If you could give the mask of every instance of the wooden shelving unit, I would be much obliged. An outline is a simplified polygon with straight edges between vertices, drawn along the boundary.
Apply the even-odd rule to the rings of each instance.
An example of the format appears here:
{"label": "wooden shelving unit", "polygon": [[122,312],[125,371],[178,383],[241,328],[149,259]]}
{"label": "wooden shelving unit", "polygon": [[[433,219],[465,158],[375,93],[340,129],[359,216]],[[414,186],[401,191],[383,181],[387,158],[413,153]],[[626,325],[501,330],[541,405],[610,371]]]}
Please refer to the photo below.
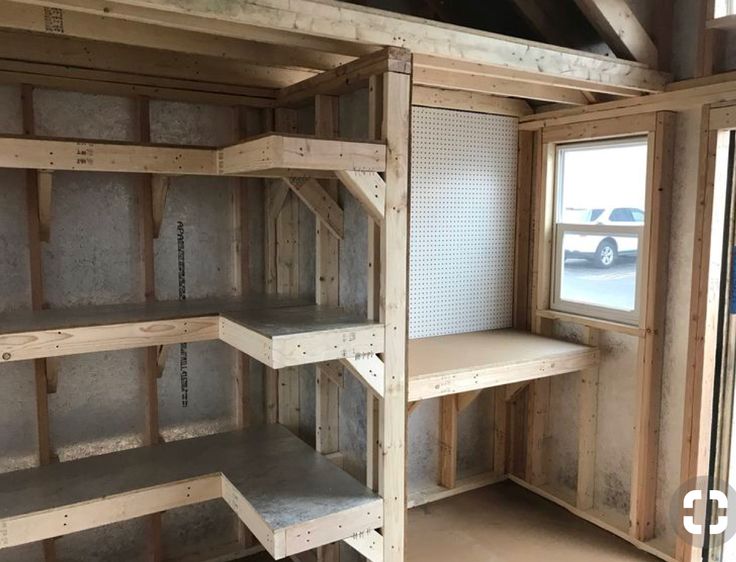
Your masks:
{"label": "wooden shelving unit", "polygon": [[[371,115],[382,121],[381,133],[371,142],[269,133],[221,148],[179,147],[84,140],[0,137],[0,167],[26,169],[44,179],[29,188],[41,196],[39,220],[51,197],[54,171],[139,173],[151,175],[151,217],[146,218],[149,231],[156,222],[153,200],[166,194],[166,176],[195,175],[282,178],[265,210],[278,212],[291,191],[316,215],[317,223],[336,241],[342,237],[343,217],[335,195],[338,176],[363,205],[384,245],[380,261],[370,262],[377,284],[372,296],[381,313],[362,317],[338,307],[336,301],[317,295],[318,304],[280,297],[249,294],[238,300],[158,302],[146,293],[146,304],[43,310],[40,301],[32,311],[4,315],[0,320],[0,362],[32,360],[99,351],[146,348],[147,376],[153,380],[148,399],[155,401],[155,352],[163,345],[220,339],[286,377],[297,374],[283,369],[306,364],[342,360],[380,400],[380,433],[370,445],[386,480],[365,487],[327,459],[323,436],[314,451],[284,428],[273,424],[156,446],[157,435],[145,439],[149,447],[56,464],[4,474],[0,478],[0,548],[28,543],[47,539],[149,514],[155,531],[160,511],[222,497],[269,553],[277,559],[343,540],[373,561],[403,561],[405,509],[405,454],[408,152],[411,61],[407,51],[389,48],[312,77],[284,92],[285,104],[306,103],[313,97],[356,89],[369,81],[378,85]],[[157,424],[155,403],[147,412],[152,433]]]}
{"label": "wooden shelving unit", "polygon": [[269,425],[174,442],[154,447],[138,448],[0,475],[0,547],[11,547],[206,501],[221,499],[227,503],[273,557],[279,559],[357,534],[369,532],[382,525],[382,500],[280,425]]}

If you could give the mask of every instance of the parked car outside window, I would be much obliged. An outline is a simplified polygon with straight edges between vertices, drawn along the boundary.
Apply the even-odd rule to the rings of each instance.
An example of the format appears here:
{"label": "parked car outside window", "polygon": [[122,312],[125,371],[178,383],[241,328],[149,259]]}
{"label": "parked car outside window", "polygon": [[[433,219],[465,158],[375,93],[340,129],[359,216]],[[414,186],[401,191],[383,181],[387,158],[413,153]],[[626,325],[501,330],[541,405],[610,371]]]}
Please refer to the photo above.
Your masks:
{"label": "parked car outside window", "polygon": [[[590,234],[578,234],[568,233],[565,240],[565,259],[585,259],[591,261],[599,268],[609,268],[615,265],[622,256],[637,257],[638,240],[635,236]],[[572,222],[579,224],[612,225],[643,226],[644,222],[644,211],[637,208],[618,207],[607,209],[565,209],[566,222]]]}

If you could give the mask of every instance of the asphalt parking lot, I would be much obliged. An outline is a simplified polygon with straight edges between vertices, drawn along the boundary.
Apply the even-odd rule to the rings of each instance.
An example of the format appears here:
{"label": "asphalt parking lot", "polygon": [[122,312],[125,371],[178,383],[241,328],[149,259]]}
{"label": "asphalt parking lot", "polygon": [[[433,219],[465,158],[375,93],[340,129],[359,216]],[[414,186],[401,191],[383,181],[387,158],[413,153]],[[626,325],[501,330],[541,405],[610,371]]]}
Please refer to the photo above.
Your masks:
{"label": "asphalt parking lot", "polygon": [[624,258],[620,257],[617,263],[607,269],[596,268],[590,261],[579,259],[569,259],[565,261],[562,278],[562,300],[587,303],[624,310],[633,310],[635,305],[636,258]]}

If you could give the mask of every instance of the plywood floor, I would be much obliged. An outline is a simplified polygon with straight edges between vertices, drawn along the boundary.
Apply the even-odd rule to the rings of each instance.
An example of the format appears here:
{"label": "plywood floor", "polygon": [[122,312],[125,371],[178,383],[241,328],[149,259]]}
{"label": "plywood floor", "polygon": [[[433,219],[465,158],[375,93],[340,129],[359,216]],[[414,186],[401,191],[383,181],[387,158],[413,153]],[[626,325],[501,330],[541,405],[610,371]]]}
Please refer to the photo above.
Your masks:
{"label": "plywood floor", "polygon": [[503,482],[494,485],[410,510],[408,522],[407,549],[406,562],[530,562],[534,561],[557,562],[654,562],[658,559],[640,551],[628,543],[574,516],[560,507],[510,482]]}

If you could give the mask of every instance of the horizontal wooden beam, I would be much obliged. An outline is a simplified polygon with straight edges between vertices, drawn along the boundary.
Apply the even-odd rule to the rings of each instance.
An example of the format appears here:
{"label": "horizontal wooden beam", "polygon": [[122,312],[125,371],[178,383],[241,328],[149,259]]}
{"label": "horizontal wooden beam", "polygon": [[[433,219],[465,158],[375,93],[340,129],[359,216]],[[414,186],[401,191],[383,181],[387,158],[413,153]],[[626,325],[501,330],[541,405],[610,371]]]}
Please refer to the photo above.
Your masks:
{"label": "horizontal wooden beam", "polygon": [[736,104],[727,106],[715,108],[711,108],[709,116],[709,128],[712,130],[725,130],[736,129]]}
{"label": "horizontal wooden beam", "polygon": [[512,78],[502,78],[486,75],[466,73],[449,73],[445,70],[416,66],[414,70],[413,81],[415,85],[475,92],[500,96],[505,96],[570,105],[586,105],[590,102],[581,91],[543,84],[520,82]]}
{"label": "horizontal wooden beam", "polygon": [[340,95],[357,89],[367,84],[371,76],[381,75],[386,72],[397,72],[405,74],[411,73],[411,53],[407,50],[395,47],[389,47],[362,57],[331,70],[326,71],[281,89],[276,99],[276,105],[281,106],[297,106],[309,103],[316,95]]}
{"label": "horizontal wooden beam", "polygon": [[85,326],[57,329],[27,331],[0,335],[0,363],[77,354],[160,346],[179,343],[216,340],[219,336],[219,319],[216,315],[187,318],[136,322],[98,326]]}
{"label": "horizontal wooden beam", "polygon": [[205,33],[124,20],[102,15],[59,9],[54,15],[54,24],[50,23],[43,6],[27,5],[6,0],[1,0],[0,5],[0,28],[12,30],[41,33],[162,50],[189,55],[199,55],[236,60],[249,64],[298,70],[328,70],[350,61],[353,57],[305,48],[296,49],[275,44],[266,44],[240,38],[220,36]]}
{"label": "horizontal wooden beam", "polygon": [[165,175],[232,175],[236,176],[277,177],[315,174],[333,178],[335,170],[384,171],[386,164],[386,149],[384,144],[358,141],[329,140],[306,137],[266,134],[222,149],[156,145],[137,145],[121,142],[47,139],[7,136],[0,136],[0,168],[19,168],[23,169],[142,173]]}
{"label": "horizontal wooden beam", "polygon": [[0,57],[13,60],[33,62],[158,77],[228,84],[259,88],[279,88],[305,79],[315,74],[313,70],[306,71],[289,68],[276,68],[220,57],[173,53],[164,50],[71,38],[60,35],[33,34],[0,30]]}
{"label": "horizontal wooden beam", "polygon": [[24,84],[62,90],[131,97],[144,96],[155,99],[233,106],[239,105],[260,108],[272,108],[276,90],[258,89],[213,83],[156,77],[125,73],[94,70],[57,65],[0,59],[0,83]]}
{"label": "horizontal wooden beam", "polygon": [[417,106],[432,107],[491,114],[519,117],[535,113],[530,105],[523,99],[504,97],[477,92],[436,88],[432,87],[414,86],[412,96],[412,105]]}
{"label": "horizontal wooden beam", "polygon": [[607,119],[657,111],[680,111],[708,104],[736,101],[736,73],[732,72],[703,79],[688,80],[669,85],[667,92],[623,100],[594,104],[587,107],[557,110],[520,118],[520,130],[537,130],[547,127],[598,119]]}
{"label": "horizontal wooden beam", "polygon": [[108,142],[35,139],[20,137],[0,137],[0,167],[51,170],[91,171],[102,172],[132,172],[177,175],[217,175],[216,151],[211,149],[180,147],[148,146]]}
{"label": "horizontal wooden beam", "polygon": [[407,48],[413,52],[524,70],[553,78],[564,76],[592,84],[620,86],[642,91],[660,91],[668,80],[667,76],[638,64],[493,34],[370,9],[352,4],[314,0],[293,0],[287,4],[277,0],[227,0],[220,2],[181,6],[169,0],[21,0],[26,3],[53,7],[193,31],[202,31],[215,35],[235,37],[248,37],[252,40],[290,46],[316,48],[330,52],[358,56],[387,45]]}
{"label": "horizontal wooden beam", "polygon": [[[511,65],[506,66],[480,63],[466,60],[459,60],[448,57],[423,54],[415,54],[413,61],[414,69],[424,69],[442,72],[435,74],[437,86],[449,89],[458,89],[453,86],[455,80],[462,80],[462,75],[468,75],[534,84],[542,86],[552,86],[565,89],[607,94],[622,97],[631,97],[641,95],[641,91],[633,88],[614,84],[594,84],[571,75],[565,74],[551,76],[523,69],[516,68]],[[664,83],[659,90],[664,88]]]}

